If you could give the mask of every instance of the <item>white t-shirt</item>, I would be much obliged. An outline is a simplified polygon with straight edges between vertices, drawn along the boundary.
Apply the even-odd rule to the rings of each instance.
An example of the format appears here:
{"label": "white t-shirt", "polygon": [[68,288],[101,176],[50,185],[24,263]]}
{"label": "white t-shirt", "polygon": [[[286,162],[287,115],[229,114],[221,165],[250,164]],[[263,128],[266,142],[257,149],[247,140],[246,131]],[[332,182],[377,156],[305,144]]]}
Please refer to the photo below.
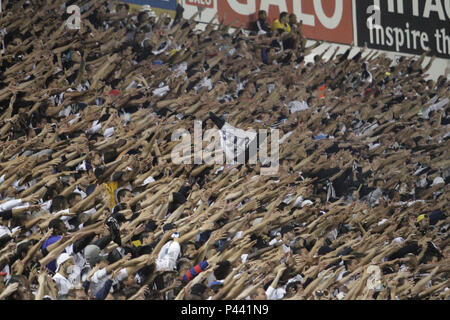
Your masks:
{"label": "white t-shirt", "polygon": [[100,289],[101,289],[104,284],[108,279],[106,268],[104,268],[95,272],[91,279],[90,284],[90,288],[91,292],[95,295],[98,291]]}
{"label": "white t-shirt", "polygon": [[[103,287],[105,283],[109,278],[109,277],[106,271],[106,268],[103,268],[94,273],[94,274],[91,279],[90,285],[90,289],[94,295]],[[126,268],[122,268],[116,277],[113,281],[116,283],[125,280],[128,276],[128,274]]]}
{"label": "white t-shirt", "polygon": [[175,241],[168,241],[162,248],[158,255],[156,262],[157,271],[163,270],[166,271],[171,271],[176,269],[176,262],[180,255],[181,248],[179,243]]}
{"label": "white t-shirt", "polygon": [[0,212],[3,211],[10,210],[22,204],[22,200],[20,199],[11,199],[13,200],[9,200],[1,204],[0,205]]}
{"label": "white t-shirt", "polygon": [[270,285],[266,291],[267,300],[280,300],[285,296],[286,292],[286,290],[282,288],[278,288],[276,289],[271,286]]}
{"label": "white t-shirt", "polygon": [[68,294],[70,289],[74,288],[73,287],[72,283],[66,278],[59,273],[57,273],[53,276],[53,280],[56,282],[58,289],[58,296],[63,296]]}

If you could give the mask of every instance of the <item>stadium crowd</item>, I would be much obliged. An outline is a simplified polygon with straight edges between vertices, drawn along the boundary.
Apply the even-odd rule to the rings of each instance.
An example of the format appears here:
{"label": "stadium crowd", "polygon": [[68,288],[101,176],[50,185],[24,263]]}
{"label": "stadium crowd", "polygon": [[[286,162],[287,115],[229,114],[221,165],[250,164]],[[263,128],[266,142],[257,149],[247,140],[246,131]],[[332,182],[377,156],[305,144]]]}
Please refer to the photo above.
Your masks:
{"label": "stadium crowd", "polygon": [[[4,0],[0,23],[0,300],[90,299],[107,300],[328,299],[376,299],[381,300],[428,299],[449,300],[449,221],[448,212],[450,169],[449,146],[449,70],[436,80],[426,80],[433,58],[425,65],[426,52],[421,57],[401,58],[398,64],[379,52],[362,49],[355,55],[329,48],[319,55],[311,54],[322,42],[308,46],[295,15],[284,13],[270,26],[265,12],[260,12],[251,30],[210,23],[200,32],[194,17],[186,21],[179,5],[175,19],[167,15],[157,16],[150,6],[143,6],[139,12],[132,12],[127,4],[112,1]],[[170,153],[178,142],[170,140],[175,129],[184,128],[192,132],[196,119],[203,121],[203,131],[227,123],[240,129],[280,129],[280,170],[272,176],[260,175],[261,164],[173,164]],[[66,8],[74,3],[81,8],[81,30],[68,29]]]}

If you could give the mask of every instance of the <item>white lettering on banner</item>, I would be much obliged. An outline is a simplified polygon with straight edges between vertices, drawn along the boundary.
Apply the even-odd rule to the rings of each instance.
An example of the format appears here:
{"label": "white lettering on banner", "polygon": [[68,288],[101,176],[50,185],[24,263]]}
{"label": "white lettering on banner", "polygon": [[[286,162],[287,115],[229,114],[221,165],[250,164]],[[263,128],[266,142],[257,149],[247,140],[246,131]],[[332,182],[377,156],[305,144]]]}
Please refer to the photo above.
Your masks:
{"label": "white lettering on banner", "polygon": [[[430,12],[433,11],[438,13],[440,20],[445,21],[446,19],[446,14],[448,19],[450,19],[450,0],[443,0],[445,4],[442,4],[442,0],[426,0],[423,13],[423,18],[430,18]],[[404,14],[404,0],[388,0],[387,4],[388,8],[387,7],[388,12],[393,13]],[[407,0],[412,2],[412,16],[420,16],[419,0]],[[374,0],[374,6],[380,7],[380,0]]]}
{"label": "white lettering on banner", "polygon": [[403,30],[399,28],[394,28],[396,44],[396,51],[398,52],[400,47],[403,46],[404,42],[404,39]]}
{"label": "white lettering on banner", "polygon": [[419,7],[418,0],[413,0],[413,15],[415,16],[419,16]]}
{"label": "white lettering on banner", "polygon": [[424,47],[424,50],[429,50],[429,47],[424,42],[424,41],[428,42],[429,40],[428,34],[424,32],[421,35],[421,45],[423,49]]}
{"label": "white lettering on banner", "polygon": [[191,5],[200,4],[198,5],[211,6],[212,4],[212,0],[187,0],[186,2]]}
{"label": "white lettering on banner", "polygon": [[441,0],[427,0],[426,4],[425,5],[423,17],[428,18],[430,17],[430,11],[434,11],[438,13],[439,15],[440,20],[446,21],[445,20],[445,16],[444,14],[442,5]]}
{"label": "white lettering on banner", "polygon": [[[394,43],[394,37],[395,39],[395,50],[398,52],[405,43],[406,38],[406,48],[417,50],[420,43],[421,49],[425,51],[429,49],[427,45],[429,38],[425,31],[423,32],[415,30],[410,30],[410,26],[409,23],[406,23],[406,29],[388,27],[384,30],[382,26],[379,26],[371,29],[369,34],[370,38],[370,43],[380,45],[385,45],[392,46]],[[385,31],[386,33],[386,40],[385,37]],[[439,51],[439,45],[438,47],[438,53]]]}
{"label": "white lettering on banner", "polygon": [[386,30],[386,36],[387,38],[386,43],[388,46],[392,46],[393,44],[393,38],[392,34],[393,30],[391,27],[387,27]]}
{"label": "white lettering on banner", "polygon": [[323,10],[322,4],[322,0],[314,0],[314,7],[318,18],[322,24],[324,26],[329,29],[334,29],[338,26],[342,19],[343,11],[343,0],[335,0],[335,10],[332,17],[330,17],[326,16]]}
{"label": "white lettering on banner", "polygon": [[[277,6],[280,12],[288,12],[287,0],[261,0],[259,9],[256,6],[256,1],[247,0],[245,4],[237,0],[226,0],[232,10],[241,15],[253,15],[257,10],[262,10],[269,11],[270,6]],[[343,0],[334,0],[335,10],[331,17],[326,15],[322,4],[322,0],[314,0],[313,3],[316,16],[324,27],[328,29],[335,29],[341,23],[343,15],[343,9],[344,5]],[[293,7],[293,12],[303,23],[303,25],[311,26],[315,26],[315,15],[311,14],[303,13],[302,8],[302,4],[303,0],[291,0]],[[189,0],[190,4],[195,0]],[[330,0],[325,3],[330,4],[331,0]]]}
{"label": "white lettering on banner", "polygon": [[[447,35],[446,32],[445,28],[443,28],[439,30],[436,30],[435,36],[436,40],[437,52],[439,53],[450,54],[450,36]],[[442,50],[441,47],[441,43],[442,45]]]}
{"label": "white lettering on banner", "polygon": [[[404,12],[403,7],[403,0],[396,0],[397,4],[397,12],[401,14],[405,13]],[[394,5],[394,0],[388,0],[388,11],[391,12],[395,12]]]}
{"label": "white lettering on banner", "polygon": [[276,6],[278,7],[280,12],[286,12],[288,11],[287,7],[286,0],[261,0],[260,9],[261,10],[263,10],[268,11],[270,5]]}
{"label": "white lettering on banner", "polygon": [[368,7],[366,13],[369,14],[373,12],[373,14],[368,18],[367,19],[367,26],[369,30],[372,30],[374,28],[381,28],[381,12],[380,7],[379,7],[375,5]]}
{"label": "white lettering on banner", "polygon": [[299,20],[303,21],[303,25],[314,26],[315,26],[315,19],[314,15],[308,14],[302,12],[302,1],[300,0],[296,1],[293,1],[293,14],[294,12],[297,16]]}
{"label": "white lettering on banner", "polygon": [[226,0],[231,8],[232,9],[236,12],[242,15],[251,15],[255,13],[256,11],[256,1],[254,0],[247,0],[246,4],[241,3],[236,0]]}

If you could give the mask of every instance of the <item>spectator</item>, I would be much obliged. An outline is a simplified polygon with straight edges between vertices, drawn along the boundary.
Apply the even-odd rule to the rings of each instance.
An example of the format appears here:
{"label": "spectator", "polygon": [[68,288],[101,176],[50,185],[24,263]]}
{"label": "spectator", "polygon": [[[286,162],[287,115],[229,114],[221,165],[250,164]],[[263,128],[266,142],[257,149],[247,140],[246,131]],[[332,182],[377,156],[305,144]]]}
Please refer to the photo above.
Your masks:
{"label": "spectator", "polygon": [[270,38],[271,34],[271,29],[267,21],[267,12],[264,10],[260,10],[258,13],[258,18],[254,23],[254,32],[255,30],[258,34],[259,35],[263,34],[269,36]]}
{"label": "spectator", "polygon": [[279,18],[279,19],[274,20],[273,24],[272,25],[272,31],[281,30],[284,32],[291,32],[291,28],[289,24],[289,17],[287,12],[281,12]]}

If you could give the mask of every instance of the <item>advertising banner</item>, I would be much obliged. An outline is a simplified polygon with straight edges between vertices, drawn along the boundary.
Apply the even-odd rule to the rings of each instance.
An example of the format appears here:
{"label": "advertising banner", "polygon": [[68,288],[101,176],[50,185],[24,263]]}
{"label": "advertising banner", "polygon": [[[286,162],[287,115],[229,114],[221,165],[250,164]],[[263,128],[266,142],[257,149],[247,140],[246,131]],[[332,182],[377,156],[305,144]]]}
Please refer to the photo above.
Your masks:
{"label": "advertising banner", "polygon": [[351,44],[353,40],[353,27],[352,4],[352,0],[220,0],[218,3],[218,12],[220,17],[226,15],[225,22],[227,24],[232,23],[236,18],[239,21],[233,25],[238,26],[243,24],[245,29],[249,26],[250,22],[255,21],[259,10],[266,10],[268,13],[268,22],[271,24],[274,20],[278,18],[281,12],[295,13],[299,21],[303,20],[303,30],[304,34],[307,38],[347,44]]}
{"label": "advertising banner", "polygon": [[431,50],[430,55],[442,58],[450,59],[450,0],[355,0],[356,9],[355,13],[357,17],[356,22],[358,46],[362,46],[367,45],[368,48],[411,54],[421,54],[427,50]]}
{"label": "advertising banner", "polygon": [[214,0],[185,0],[185,4],[187,5],[200,7],[207,8],[214,8]]}
{"label": "advertising banner", "polygon": [[142,5],[149,5],[153,8],[152,9],[158,16],[163,13],[167,13],[168,14],[173,18],[175,17],[177,4],[177,0],[122,0],[122,2],[128,3],[133,11],[139,11]]}

